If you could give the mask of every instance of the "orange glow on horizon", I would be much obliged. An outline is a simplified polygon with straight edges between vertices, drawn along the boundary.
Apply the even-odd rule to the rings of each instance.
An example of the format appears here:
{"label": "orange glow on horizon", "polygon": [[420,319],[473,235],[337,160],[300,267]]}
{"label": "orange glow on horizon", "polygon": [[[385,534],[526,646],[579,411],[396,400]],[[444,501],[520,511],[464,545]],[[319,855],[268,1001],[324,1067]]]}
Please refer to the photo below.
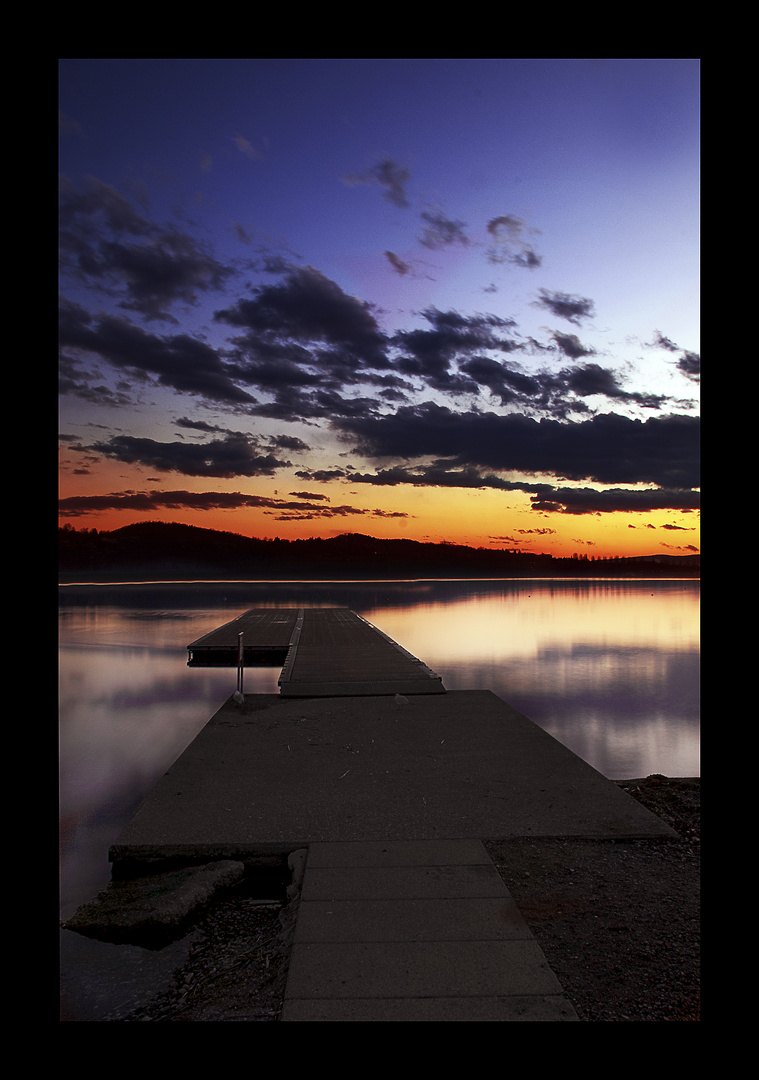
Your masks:
{"label": "orange glow on horizon", "polygon": [[[400,539],[550,554],[556,557],[584,556],[589,559],[656,554],[695,554],[700,550],[699,513],[667,510],[639,513],[573,514],[533,510],[527,494],[489,489],[436,488],[401,485],[393,488],[368,485],[308,485],[314,498],[302,501],[303,510],[251,507],[203,510],[158,505],[151,510],[111,509],[61,517],[60,524],[111,532],[130,524],[146,521],[172,522],[259,538],[303,539],[360,533],[383,539]],[[256,492],[271,499],[298,505],[294,484],[280,481]],[[89,494],[87,481],[80,477],[71,486],[79,489],[76,494]],[[164,490],[171,486],[154,482],[149,489],[142,486],[130,490]],[[114,476],[114,491],[120,483]]]}

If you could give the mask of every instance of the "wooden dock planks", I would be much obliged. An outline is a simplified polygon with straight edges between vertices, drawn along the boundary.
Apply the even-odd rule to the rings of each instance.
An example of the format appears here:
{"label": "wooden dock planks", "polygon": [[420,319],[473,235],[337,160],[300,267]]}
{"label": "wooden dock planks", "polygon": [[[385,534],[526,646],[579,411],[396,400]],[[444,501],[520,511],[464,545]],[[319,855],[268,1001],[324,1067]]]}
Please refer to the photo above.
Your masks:
{"label": "wooden dock planks", "polygon": [[273,662],[283,661],[291,644],[299,613],[299,609],[251,609],[188,645],[188,666],[236,666],[238,661],[238,634],[243,633],[245,663],[259,662],[269,656]]}
{"label": "wooden dock planks", "polygon": [[445,693],[442,680],[424,664],[356,613],[344,608],[275,609],[253,609],[192,643],[188,648],[190,666],[231,665],[237,662],[238,634],[243,633],[245,660],[286,649],[286,656],[279,682],[282,696],[343,696],[347,695]]}

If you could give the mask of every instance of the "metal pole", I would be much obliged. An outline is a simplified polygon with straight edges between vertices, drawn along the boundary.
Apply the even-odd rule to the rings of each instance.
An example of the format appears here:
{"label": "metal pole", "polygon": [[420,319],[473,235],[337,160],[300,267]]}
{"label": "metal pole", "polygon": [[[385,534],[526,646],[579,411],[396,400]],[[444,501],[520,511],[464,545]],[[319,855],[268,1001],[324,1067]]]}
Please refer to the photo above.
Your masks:
{"label": "metal pole", "polygon": [[238,663],[237,686],[237,692],[243,695],[243,679],[244,657],[243,634],[241,631],[238,635]]}

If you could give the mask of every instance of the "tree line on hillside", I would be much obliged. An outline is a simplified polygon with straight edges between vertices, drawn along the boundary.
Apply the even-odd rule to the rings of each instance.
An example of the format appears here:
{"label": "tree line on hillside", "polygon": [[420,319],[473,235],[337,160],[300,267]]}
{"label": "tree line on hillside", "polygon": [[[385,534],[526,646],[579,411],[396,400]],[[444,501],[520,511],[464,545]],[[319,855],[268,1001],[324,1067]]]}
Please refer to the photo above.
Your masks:
{"label": "tree line on hillside", "polygon": [[263,539],[176,523],[143,522],[109,532],[63,525],[59,530],[59,573],[62,579],[87,575],[89,580],[114,581],[127,575],[131,578],[171,580],[224,577],[245,579],[308,578],[488,577],[584,575],[699,576],[700,556],[656,556],[629,558],[597,558],[583,554],[565,558],[506,549],[475,548],[449,543],[429,543],[405,539],[380,539],[352,532],[331,538],[283,539],[276,537]]}

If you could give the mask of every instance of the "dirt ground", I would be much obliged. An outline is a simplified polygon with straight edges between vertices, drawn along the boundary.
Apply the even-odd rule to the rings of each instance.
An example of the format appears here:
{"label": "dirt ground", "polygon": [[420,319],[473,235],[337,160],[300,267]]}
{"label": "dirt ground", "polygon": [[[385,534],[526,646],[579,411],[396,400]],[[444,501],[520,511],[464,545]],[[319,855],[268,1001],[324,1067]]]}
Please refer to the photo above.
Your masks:
{"label": "dirt ground", "polygon": [[679,839],[638,841],[524,840],[486,843],[486,847],[581,1021],[700,1021],[700,781],[651,778],[619,784],[674,828]]}
{"label": "dirt ground", "polygon": [[[487,840],[489,854],[582,1021],[700,1021],[700,780],[651,777],[617,783],[671,826],[678,835],[672,840],[608,841],[556,840]],[[215,905],[196,927],[195,942],[187,963],[175,973],[171,989],[123,1019],[127,1022],[178,1021],[277,1022],[281,1013],[289,953],[290,909],[277,904],[266,906],[244,891]]]}

